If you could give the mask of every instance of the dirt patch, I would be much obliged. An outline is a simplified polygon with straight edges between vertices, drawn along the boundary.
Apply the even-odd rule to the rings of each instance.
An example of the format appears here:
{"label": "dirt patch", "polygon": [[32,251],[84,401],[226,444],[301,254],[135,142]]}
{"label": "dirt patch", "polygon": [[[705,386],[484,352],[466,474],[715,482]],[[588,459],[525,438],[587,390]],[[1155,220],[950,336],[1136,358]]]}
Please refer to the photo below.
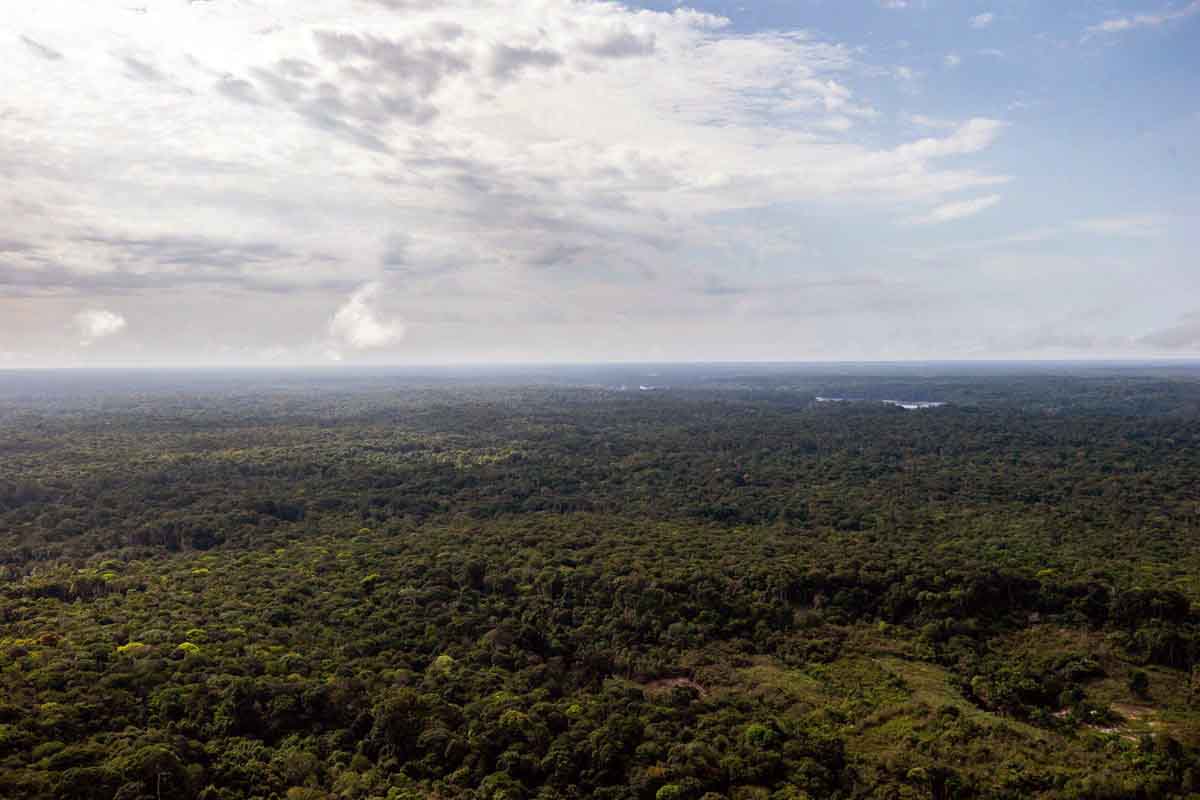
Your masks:
{"label": "dirt patch", "polygon": [[1140,721],[1155,716],[1157,712],[1154,708],[1148,706],[1122,703],[1113,703],[1110,708],[1121,716],[1131,721]]}
{"label": "dirt patch", "polygon": [[1099,733],[1110,735],[1118,735],[1121,739],[1132,742],[1138,742],[1138,737],[1129,733],[1123,728],[1112,727],[1090,726]]}
{"label": "dirt patch", "polygon": [[[1145,730],[1141,725],[1154,730],[1162,726],[1161,722],[1153,719],[1157,714],[1157,710],[1149,706],[1124,703],[1113,703],[1109,708],[1123,720],[1123,724],[1104,726],[1093,724],[1087,726],[1100,733],[1119,736],[1125,740],[1133,742],[1138,741],[1137,730]],[[1131,725],[1139,725],[1131,730]],[[1157,734],[1150,732],[1152,736]]]}

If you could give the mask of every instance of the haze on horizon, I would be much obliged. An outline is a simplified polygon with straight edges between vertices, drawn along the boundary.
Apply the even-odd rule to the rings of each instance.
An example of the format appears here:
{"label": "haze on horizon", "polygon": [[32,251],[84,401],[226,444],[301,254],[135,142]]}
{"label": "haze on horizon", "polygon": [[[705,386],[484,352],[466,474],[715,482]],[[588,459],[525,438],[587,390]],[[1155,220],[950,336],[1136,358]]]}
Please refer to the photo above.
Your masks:
{"label": "haze on horizon", "polygon": [[1200,0],[1077,2],[907,0],[698,2],[285,0],[24,0],[0,4],[0,181],[0,366],[371,364],[1195,357],[1200,354]]}

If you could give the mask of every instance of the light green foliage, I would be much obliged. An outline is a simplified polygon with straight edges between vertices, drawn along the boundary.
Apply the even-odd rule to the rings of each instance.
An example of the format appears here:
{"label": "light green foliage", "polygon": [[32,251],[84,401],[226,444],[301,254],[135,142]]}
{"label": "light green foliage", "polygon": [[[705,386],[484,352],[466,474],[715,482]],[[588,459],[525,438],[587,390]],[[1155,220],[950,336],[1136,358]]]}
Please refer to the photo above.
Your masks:
{"label": "light green foliage", "polygon": [[429,667],[430,672],[443,675],[449,674],[454,668],[456,663],[453,657],[447,654],[440,654],[432,661]]}

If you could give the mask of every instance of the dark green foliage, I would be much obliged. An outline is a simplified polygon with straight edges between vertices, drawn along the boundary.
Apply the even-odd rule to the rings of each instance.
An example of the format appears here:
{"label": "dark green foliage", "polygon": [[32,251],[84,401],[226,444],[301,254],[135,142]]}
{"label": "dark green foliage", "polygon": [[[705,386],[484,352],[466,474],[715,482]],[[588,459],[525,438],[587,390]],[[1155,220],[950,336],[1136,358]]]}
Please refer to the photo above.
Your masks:
{"label": "dark green foliage", "polygon": [[[105,391],[74,400],[43,389],[0,396],[0,798],[363,798],[650,798],[1183,797],[1198,787],[1200,621],[1191,603],[1200,595],[1200,385],[1193,376],[969,377],[721,376],[658,393],[512,384],[403,386],[367,377],[351,388],[314,379],[259,389]],[[917,412],[871,403],[813,404],[813,394],[948,399],[957,405]]]}

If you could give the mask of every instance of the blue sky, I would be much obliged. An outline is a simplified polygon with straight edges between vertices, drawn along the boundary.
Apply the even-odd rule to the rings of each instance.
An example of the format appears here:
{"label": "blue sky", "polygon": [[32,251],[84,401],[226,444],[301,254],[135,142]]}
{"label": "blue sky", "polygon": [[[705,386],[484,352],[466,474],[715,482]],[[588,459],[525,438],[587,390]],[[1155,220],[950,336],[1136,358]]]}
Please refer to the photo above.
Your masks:
{"label": "blue sky", "polygon": [[0,365],[529,362],[533,361],[1185,357],[1200,355],[1200,1],[1106,3],[758,0],[628,5],[576,0],[444,2],[377,0],[238,0],[75,3],[51,0],[0,9],[0,53],[17,77],[0,90],[0,176],[21,189],[0,199]]}
{"label": "blue sky", "polygon": [[[842,256],[848,268],[879,257],[879,239],[952,268],[973,258],[1009,252],[1015,269],[1024,261],[1053,255],[1095,261],[1094,271],[1061,284],[1047,283],[1061,312],[1012,323],[1035,331],[1027,343],[996,344],[1018,356],[1115,354],[1139,351],[1129,342],[1141,325],[1151,337],[1180,318],[1186,328],[1200,301],[1200,266],[1195,229],[1200,217],[1200,56],[1200,4],[1124,3],[969,2],[848,3],[780,1],[695,4],[696,8],[725,16],[741,33],[799,29],[855,48],[864,66],[852,84],[882,113],[879,126],[861,135],[885,142],[913,135],[914,117],[950,121],[982,116],[1005,121],[1006,128],[984,158],[993,170],[1011,177],[996,205],[953,226],[904,226],[877,219],[873,244],[861,243],[862,216],[840,225],[828,218],[815,223],[811,235]],[[1040,276],[1035,272],[1013,277],[1026,287],[980,287],[984,292],[1037,293]],[[1129,328],[1073,322],[1072,317],[1100,317]],[[1127,223],[1127,236],[1095,236],[1095,227],[1118,230]],[[781,210],[772,225],[806,225]],[[1200,353],[1200,336],[1191,335],[1180,349]],[[895,71],[911,69],[912,79],[896,81]],[[1124,295],[1130,284],[1147,291]]]}

